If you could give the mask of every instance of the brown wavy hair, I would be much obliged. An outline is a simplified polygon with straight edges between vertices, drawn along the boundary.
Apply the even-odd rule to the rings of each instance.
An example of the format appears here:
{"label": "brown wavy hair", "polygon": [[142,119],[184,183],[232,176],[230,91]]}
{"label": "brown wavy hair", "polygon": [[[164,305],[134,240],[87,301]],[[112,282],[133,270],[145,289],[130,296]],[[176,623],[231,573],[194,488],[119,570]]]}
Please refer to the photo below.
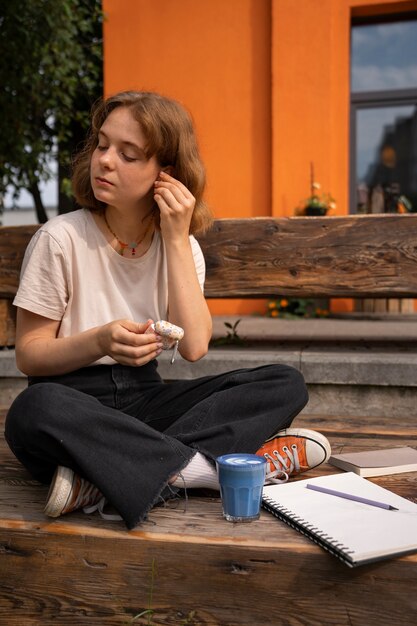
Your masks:
{"label": "brown wavy hair", "polygon": [[[173,176],[184,184],[195,197],[196,201],[189,232],[196,234],[204,232],[210,227],[212,220],[211,212],[203,200],[203,194],[205,186],[205,170],[199,152],[193,124],[190,115],[180,103],[156,93],[149,92],[126,91],[118,93],[98,102],[93,108],[90,130],[83,147],[74,160],[72,182],[75,199],[80,205],[97,212],[102,212],[106,205],[95,198],[90,181],[90,165],[92,155],[98,144],[98,133],[109,114],[118,107],[127,107],[140,125],[146,140],[146,158],[155,156],[161,168],[169,166],[173,167]],[[159,211],[155,211],[156,221],[158,225]]]}

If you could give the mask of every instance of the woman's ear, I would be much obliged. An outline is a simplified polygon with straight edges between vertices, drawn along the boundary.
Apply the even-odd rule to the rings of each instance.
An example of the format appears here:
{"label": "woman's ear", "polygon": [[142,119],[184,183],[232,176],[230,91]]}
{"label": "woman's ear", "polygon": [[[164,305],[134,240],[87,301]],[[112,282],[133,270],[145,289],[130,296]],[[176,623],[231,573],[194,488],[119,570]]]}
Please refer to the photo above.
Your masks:
{"label": "woman's ear", "polygon": [[164,166],[166,167],[161,168],[164,172],[171,176],[174,176],[174,167],[170,165],[168,166]]}

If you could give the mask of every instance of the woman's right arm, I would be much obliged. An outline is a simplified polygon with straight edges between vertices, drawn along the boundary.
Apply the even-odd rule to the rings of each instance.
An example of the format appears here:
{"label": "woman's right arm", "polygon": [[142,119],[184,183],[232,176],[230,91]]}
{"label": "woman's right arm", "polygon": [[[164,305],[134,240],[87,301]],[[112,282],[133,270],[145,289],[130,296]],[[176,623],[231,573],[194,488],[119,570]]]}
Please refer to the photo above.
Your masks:
{"label": "woman's right arm", "polygon": [[161,344],[153,333],[143,334],[153,320],[142,324],[127,320],[116,320],[105,325],[96,327],[69,337],[57,337],[60,322],[36,314],[18,307],[17,314],[16,343],[16,362],[20,371],[29,376],[46,376],[63,374],[91,364],[104,356],[109,356],[122,365],[141,366],[153,359],[161,353]]}

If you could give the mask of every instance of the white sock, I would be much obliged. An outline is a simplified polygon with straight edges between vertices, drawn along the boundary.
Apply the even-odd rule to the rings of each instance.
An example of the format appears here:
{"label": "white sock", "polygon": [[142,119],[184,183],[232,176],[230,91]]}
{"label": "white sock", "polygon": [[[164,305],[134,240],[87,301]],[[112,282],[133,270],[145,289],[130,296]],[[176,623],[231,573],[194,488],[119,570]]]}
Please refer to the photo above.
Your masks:
{"label": "white sock", "polygon": [[172,485],[181,488],[206,488],[216,490],[220,490],[216,468],[200,453],[198,451],[188,464],[180,473]]}

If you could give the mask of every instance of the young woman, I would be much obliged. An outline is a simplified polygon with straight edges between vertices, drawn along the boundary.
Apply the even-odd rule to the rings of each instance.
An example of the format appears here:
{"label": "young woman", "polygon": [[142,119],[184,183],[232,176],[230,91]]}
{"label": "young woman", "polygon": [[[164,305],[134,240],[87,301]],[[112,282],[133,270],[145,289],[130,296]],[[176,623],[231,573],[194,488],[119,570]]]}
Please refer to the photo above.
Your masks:
{"label": "young woman", "polygon": [[205,178],[190,117],[179,103],[151,92],[123,92],[106,99],[94,109],[90,135],[75,164],[73,182],[76,199],[84,208],[52,219],[38,230],[28,246],[22,269],[20,286],[14,302],[18,308],[16,354],[18,368],[28,376],[29,386],[14,401],[6,419],[6,438],[14,454],[37,480],[51,485],[44,513],[54,517],[92,504],[101,507],[107,499],[121,515],[129,530],[145,518],[150,508],[182,488],[205,487],[218,489],[214,460],[218,455],[234,452],[254,452],[268,456],[270,481],[283,474],[304,471],[326,460],[331,452],[327,438],[311,430],[287,428],[308,400],[302,375],[293,368],[278,364],[165,385],[157,371],[157,358],[163,346],[160,336],[153,331],[153,323],[164,319],[185,330],[178,349],[182,357],[193,362],[205,356],[213,327],[203,293],[205,267],[202,252],[194,236],[210,226],[210,215],[202,200]]}

